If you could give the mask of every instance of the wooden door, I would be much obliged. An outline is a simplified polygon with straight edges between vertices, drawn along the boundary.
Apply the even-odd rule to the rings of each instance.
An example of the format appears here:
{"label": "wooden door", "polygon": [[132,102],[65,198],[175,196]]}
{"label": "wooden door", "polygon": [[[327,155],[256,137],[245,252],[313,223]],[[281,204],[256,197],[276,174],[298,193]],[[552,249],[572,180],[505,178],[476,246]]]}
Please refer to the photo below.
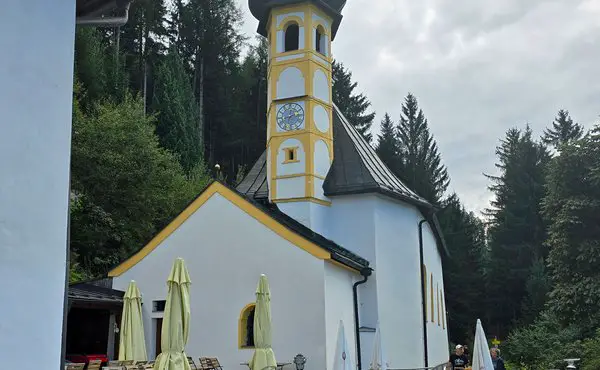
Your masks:
{"label": "wooden door", "polygon": [[162,327],[163,319],[161,318],[157,318],[156,321],[156,357],[162,352],[161,347],[161,343]]}

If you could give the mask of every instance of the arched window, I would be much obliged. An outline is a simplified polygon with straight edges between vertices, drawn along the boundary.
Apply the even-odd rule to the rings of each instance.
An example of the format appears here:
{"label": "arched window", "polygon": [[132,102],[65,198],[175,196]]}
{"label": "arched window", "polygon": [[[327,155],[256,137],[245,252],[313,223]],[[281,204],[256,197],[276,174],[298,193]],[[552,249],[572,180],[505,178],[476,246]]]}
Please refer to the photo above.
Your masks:
{"label": "arched window", "polygon": [[299,28],[298,24],[294,23],[290,23],[285,30],[285,37],[284,50],[285,52],[297,50],[299,49]]}
{"label": "arched window", "polygon": [[238,331],[238,344],[239,348],[254,348],[254,321],[255,305],[256,304],[252,303],[245,306],[240,313]]}
{"label": "arched window", "polygon": [[324,55],[326,55],[326,41],[327,39],[325,35],[324,36],[324,31],[323,27],[319,25],[316,30],[315,35],[315,47],[316,51]]}

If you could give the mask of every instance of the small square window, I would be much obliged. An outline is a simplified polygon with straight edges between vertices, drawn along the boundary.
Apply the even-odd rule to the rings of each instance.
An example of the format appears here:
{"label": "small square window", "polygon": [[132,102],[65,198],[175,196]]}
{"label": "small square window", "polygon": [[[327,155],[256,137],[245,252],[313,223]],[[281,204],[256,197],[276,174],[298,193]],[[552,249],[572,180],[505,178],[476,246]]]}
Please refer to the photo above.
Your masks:
{"label": "small square window", "polygon": [[153,312],[164,312],[166,304],[166,300],[161,300],[157,301],[153,301]]}
{"label": "small square window", "polygon": [[283,163],[290,163],[299,162],[298,156],[297,153],[297,147],[292,147],[294,148],[283,148],[285,157]]}

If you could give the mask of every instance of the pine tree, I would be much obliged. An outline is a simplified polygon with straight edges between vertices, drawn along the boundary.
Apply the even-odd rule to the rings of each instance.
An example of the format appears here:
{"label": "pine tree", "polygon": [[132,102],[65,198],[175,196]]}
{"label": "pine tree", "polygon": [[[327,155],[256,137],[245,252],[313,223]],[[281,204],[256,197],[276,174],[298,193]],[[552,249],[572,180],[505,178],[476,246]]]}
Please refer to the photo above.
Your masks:
{"label": "pine tree", "polygon": [[490,254],[488,299],[492,325],[490,334],[502,336],[506,334],[514,323],[522,318],[523,303],[527,293],[526,286],[534,261],[547,257],[547,250],[544,245],[546,227],[541,215],[540,203],[544,194],[544,170],[550,158],[546,148],[532,139],[532,131],[528,126],[525,131],[514,129],[509,130],[497,149],[499,176],[487,176],[494,183],[489,187],[495,197],[486,213],[489,219],[489,240]]}
{"label": "pine tree", "polygon": [[352,125],[354,125],[357,130],[365,139],[369,144],[372,140],[372,135],[370,132],[373,121],[375,117],[375,112],[367,113],[371,103],[364,94],[355,92],[358,83],[352,81],[352,74],[349,70],[345,68],[343,64],[334,60],[332,65],[333,93],[333,101]]}
{"label": "pine tree", "polygon": [[547,177],[547,193],[543,203],[543,212],[549,223],[549,235],[547,243],[550,250],[548,264],[553,284],[549,305],[565,323],[578,323],[587,329],[596,328],[600,325],[600,272],[598,265],[600,258],[600,125],[583,139],[569,142],[561,148],[561,155],[552,160]]}
{"label": "pine tree", "polygon": [[157,132],[162,146],[178,156],[181,164],[187,172],[202,161],[202,127],[200,127],[200,113],[193,93],[190,79],[176,50],[172,48],[158,67],[156,77],[154,98],[151,108],[158,115],[157,124]]}
{"label": "pine tree", "polygon": [[543,140],[544,144],[550,145],[558,149],[563,145],[571,141],[580,139],[583,134],[583,128],[579,123],[574,123],[567,110],[560,110],[557,116],[552,124],[552,128],[544,130]]}
{"label": "pine tree", "polygon": [[399,159],[398,154],[398,147],[399,145],[396,133],[396,129],[394,123],[388,113],[385,113],[383,120],[381,122],[381,131],[378,137],[376,148],[376,152],[380,159],[391,169],[396,168],[398,164],[396,163]]}
{"label": "pine tree", "polygon": [[438,215],[450,256],[443,261],[444,268],[443,272],[444,277],[448,317],[449,339],[455,343],[463,343],[468,339],[472,338],[473,324],[474,318],[485,318],[485,306],[475,303],[485,301],[484,255],[485,251],[485,236],[483,222],[476,217],[472,212],[467,212],[456,194],[452,194],[443,203],[442,209]]}
{"label": "pine tree", "polygon": [[401,159],[396,174],[413,190],[432,203],[439,204],[449,184],[450,179],[446,167],[442,164],[440,155],[435,141],[429,130],[428,122],[418,104],[416,97],[409,93],[405,99],[399,124],[397,129],[399,141],[399,151]]}

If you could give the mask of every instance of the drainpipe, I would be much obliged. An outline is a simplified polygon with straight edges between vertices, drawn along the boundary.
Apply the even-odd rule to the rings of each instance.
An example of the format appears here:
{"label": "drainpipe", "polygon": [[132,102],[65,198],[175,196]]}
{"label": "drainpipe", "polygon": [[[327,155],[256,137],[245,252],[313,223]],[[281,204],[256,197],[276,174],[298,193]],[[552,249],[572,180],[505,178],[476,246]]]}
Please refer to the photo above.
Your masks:
{"label": "drainpipe", "polygon": [[363,277],[363,279],[353,284],[354,313],[355,325],[356,346],[357,352],[357,369],[361,370],[361,355],[360,332],[359,307],[358,306],[358,286],[367,282],[368,278],[372,273],[372,269],[367,267],[368,268],[362,268],[360,272]]}
{"label": "drainpipe", "polygon": [[429,366],[428,359],[427,318],[426,290],[424,275],[425,274],[424,267],[423,235],[422,226],[428,220],[424,219],[419,222],[418,227],[419,249],[420,264],[421,278],[422,309],[423,338],[424,354],[424,365],[426,368]]}
{"label": "drainpipe", "polygon": [[76,19],[76,25],[83,26],[106,27],[119,27],[124,25],[127,23],[130,4],[128,1],[123,8],[123,15],[116,17],[103,17],[105,16],[97,17],[92,16],[86,17],[81,17]]}

